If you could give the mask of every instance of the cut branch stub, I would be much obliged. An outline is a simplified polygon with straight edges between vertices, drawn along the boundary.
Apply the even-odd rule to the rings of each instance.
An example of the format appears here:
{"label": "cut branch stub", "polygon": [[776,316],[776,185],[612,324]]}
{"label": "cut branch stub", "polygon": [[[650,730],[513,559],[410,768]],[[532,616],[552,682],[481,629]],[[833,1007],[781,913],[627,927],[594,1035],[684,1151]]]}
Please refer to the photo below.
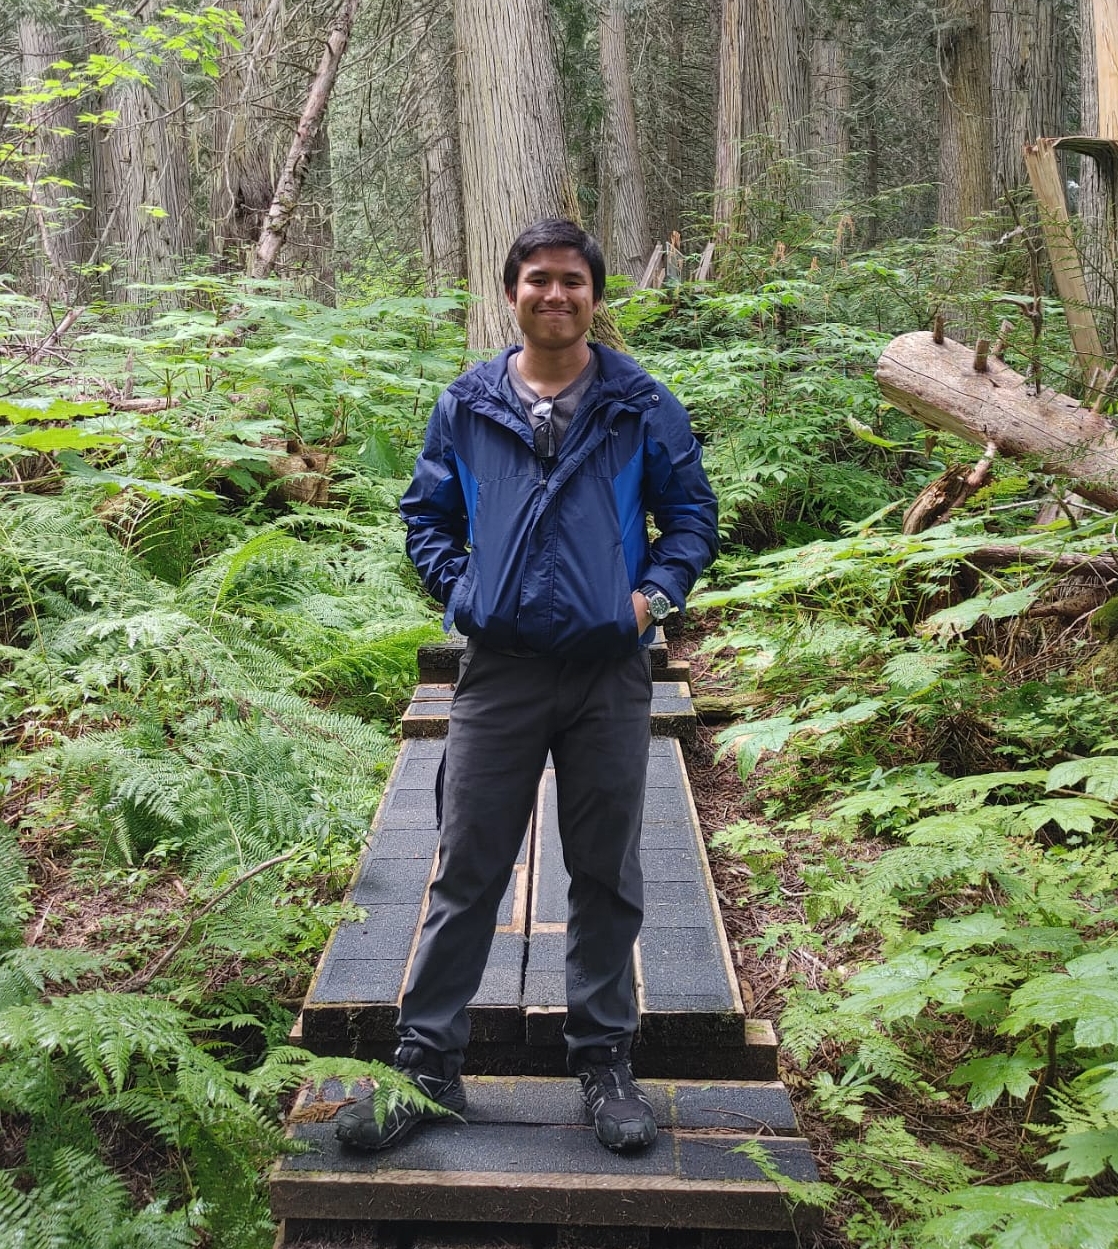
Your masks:
{"label": "cut branch stub", "polygon": [[931,333],[916,332],[899,336],[887,345],[879,361],[875,376],[884,397],[894,406],[929,427],[950,433],[983,447],[993,442],[1001,455],[1025,460],[1041,471],[1072,479],[1079,494],[1104,508],[1118,510],[1118,433],[1107,418],[1082,406],[1077,400],[1046,388],[1038,394],[1031,393],[1029,381],[995,357],[988,358],[986,372],[974,372],[972,349],[948,339],[936,346]]}

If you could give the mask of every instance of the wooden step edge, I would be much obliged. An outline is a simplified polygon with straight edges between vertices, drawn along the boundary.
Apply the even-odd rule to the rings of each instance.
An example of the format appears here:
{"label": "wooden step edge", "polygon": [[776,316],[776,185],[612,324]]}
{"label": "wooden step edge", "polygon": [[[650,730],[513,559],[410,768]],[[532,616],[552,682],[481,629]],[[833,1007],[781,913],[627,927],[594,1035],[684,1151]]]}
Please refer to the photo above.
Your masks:
{"label": "wooden step edge", "polygon": [[[654,693],[651,720],[652,736],[688,739],[695,733],[696,717],[691,703],[689,687],[682,681],[654,683],[661,686],[659,707]],[[401,735],[406,740],[445,738],[448,732],[450,699],[433,696],[414,697],[401,719]]]}
{"label": "wooden step edge", "polygon": [[[420,644],[417,648],[417,663],[420,683],[454,682],[457,678],[460,659],[465,648],[466,639],[454,633],[444,641]],[[668,669],[673,662],[669,654],[663,628],[658,627],[649,648],[654,673],[659,673]]]}
{"label": "wooden step edge", "polygon": [[[651,1078],[770,1080],[778,1076],[779,1045],[769,1020],[743,1019],[731,1043],[659,1045],[637,1038],[633,1057],[639,1076]],[[472,1038],[467,1057],[467,1071],[492,1075],[562,1076],[566,1070],[566,1047],[561,1038],[565,1008],[529,1007],[516,1023],[516,1039],[509,1039],[513,1024],[509,1013],[496,1008],[478,1022],[479,1033]],[[396,1027],[399,1009],[395,1003],[350,1004],[334,1006],[305,1007],[290,1035],[291,1043],[323,1056],[340,1056],[389,1061],[398,1042]],[[483,1040],[481,1031],[491,1034]]]}
{"label": "wooden step edge", "polygon": [[[705,1180],[663,1175],[594,1175],[581,1187],[570,1173],[383,1170],[373,1172],[273,1173],[269,1184],[270,1206],[273,1219],[299,1218],[323,1221],[365,1219],[374,1222],[398,1220],[475,1223],[530,1223],[679,1228],[734,1228],[761,1231],[805,1231],[818,1221],[818,1211],[806,1206],[790,1206],[785,1187],[766,1179]],[[794,1142],[807,1152],[807,1141]]]}

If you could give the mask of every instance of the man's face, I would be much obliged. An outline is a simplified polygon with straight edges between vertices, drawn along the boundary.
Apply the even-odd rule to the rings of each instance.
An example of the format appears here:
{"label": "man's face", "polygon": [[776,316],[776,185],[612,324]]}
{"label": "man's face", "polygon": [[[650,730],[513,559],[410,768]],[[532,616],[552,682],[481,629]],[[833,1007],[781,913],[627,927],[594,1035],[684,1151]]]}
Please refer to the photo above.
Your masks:
{"label": "man's face", "polygon": [[594,299],[591,273],[588,263],[575,247],[538,248],[521,264],[515,292],[508,297],[526,342],[539,349],[556,350],[572,346],[584,337],[589,328],[598,301]]}

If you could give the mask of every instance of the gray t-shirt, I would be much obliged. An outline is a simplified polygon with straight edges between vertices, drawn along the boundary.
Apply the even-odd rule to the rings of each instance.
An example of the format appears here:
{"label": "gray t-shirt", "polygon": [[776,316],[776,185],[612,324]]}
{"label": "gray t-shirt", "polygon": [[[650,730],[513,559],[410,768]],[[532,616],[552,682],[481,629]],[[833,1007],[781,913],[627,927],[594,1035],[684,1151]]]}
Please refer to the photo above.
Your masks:
{"label": "gray t-shirt", "polygon": [[[586,393],[597,378],[599,371],[598,358],[592,351],[589,363],[573,381],[553,398],[553,404],[550,417],[554,434],[556,451],[560,446],[572,419]],[[507,371],[510,384],[520,400],[529,424],[534,431],[545,418],[533,414],[532,409],[543,396],[534,391],[523,379],[516,364],[517,355],[509,356]]]}

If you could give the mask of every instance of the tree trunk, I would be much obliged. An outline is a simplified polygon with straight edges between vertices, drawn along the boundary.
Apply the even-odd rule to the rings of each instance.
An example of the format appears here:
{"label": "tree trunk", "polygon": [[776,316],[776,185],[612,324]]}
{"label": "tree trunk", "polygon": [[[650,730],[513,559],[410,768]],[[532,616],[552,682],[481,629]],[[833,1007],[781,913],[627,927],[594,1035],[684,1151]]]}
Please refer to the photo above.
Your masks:
{"label": "tree trunk", "polygon": [[601,73],[605,103],[600,171],[599,233],[609,270],[638,280],[647,260],[651,239],[627,56],[624,0],[605,0],[600,10],[598,23]]}
{"label": "tree trunk", "polygon": [[[34,154],[26,172],[31,212],[31,238],[28,253],[34,290],[44,301],[71,304],[78,298],[80,284],[77,267],[84,258],[86,214],[78,209],[85,197],[80,185],[62,186],[55,179],[78,184],[81,177],[76,101],[61,99],[32,107],[29,119]],[[56,76],[50,65],[64,57],[58,32],[31,17],[19,18],[18,35],[23,84],[29,84]]]}
{"label": "tree trunk", "polygon": [[942,430],[984,447],[992,443],[1001,455],[1026,460],[1034,469],[1073,480],[1077,493],[1103,507],[1118,510],[1118,432],[1106,417],[1082,406],[1077,400],[1046,388],[1036,395],[1027,379],[991,356],[982,372],[974,369],[974,350],[951,340],[936,345],[930,332],[914,332],[897,337],[889,343],[880,357],[875,376],[885,400],[929,427]]}
{"label": "tree trunk", "polygon": [[1027,185],[1022,147],[1040,137],[1056,137],[1065,133],[1062,38],[1064,23],[1060,21],[1058,0],[1014,0],[1014,4],[992,6],[990,16],[991,76],[994,153],[994,191],[999,195]]}
{"label": "tree trunk", "polygon": [[668,238],[674,233],[682,233],[683,149],[683,122],[685,107],[683,87],[684,79],[683,70],[685,54],[684,23],[679,4],[673,3],[668,6],[666,23],[667,53],[668,64],[677,67],[678,72],[668,75],[668,80],[663,83],[665,112],[663,131],[663,160],[660,197],[659,228],[653,232],[655,238]]}
{"label": "tree trunk", "polygon": [[[1081,228],[1078,241],[1088,293],[1105,341],[1113,344],[1116,327],[1112,225],[1113,206],[1108,206],[1105,185],[1096,162],[1088,158],[1080,158],[1077,187],[1073,207],[1077,210]],[[1118,125],[1113,133],[1107,133],[1100,116],[1099,84],[1095,16],[1098,0],[1079,0],[1080,30],[1080,109],[1078,134],[1107,138],[1118,138]]]}
{"label": "tree trunk", "polygon": [[[312,9],[297,9],[299,25],[274,0],[222,0],[223,6],[241,15],[245,28],[243,49],[222,53],[205,178],[209,201],[209,248],[224,271],[247,273],[274,196],[274,191],[321,52],[321,31],[334,12],[315,0]],[[299,213],[290,221],[274,270],[323,303],[333,303],[333,207],[330,186],[329,134],[324,124],[318,129],[304,163]]]}
{"label": "tree trunk", "polygon": [[[750,185],[776,159],[800,157],[808,150],[810,31],[806,0],[745,0],[745,66],[743,78],[743,137],[747,142],[743,164],[743,182]],[[784,186],[780,194],[794,198],[795,187]],[[766,142],[757,150],[756,136],[763,136]]]}
{"label": "tree trunk", "polygon": [[718,85],[715,152],[715,173],[713,218],[716,237],[723,240],[733,231],[735,211],[742,184],[743,100],[743,79],[745,60],[745,31],[746,7],[753,0],[722,0],[718,56]]}
{"label": "tree trunk", "polygon": [[961,229],[992,206],[992,176],[993,151],[991,117],[990,44],[990,0],[940,0],[938,18],[938,45],[940,76],[940,191],[938,217],[940,226]]}
{"label": "tree trunk", "polygon": [[[185,122],[182,82],[174,62],[167,57],[160,66],[148,66],[151,86],[136,81],[118,82],[104,93],[103,107],[118,114],[111,127],[93,132],[93,210],[98,256],[113,265],[107,282],[113,297],[142,307],[141,319],[149,315],[150,306],[170,306],[172,299],[129,288],[130,283],[159,283],[175,277],[195,246],[195,223],[191,203],[188,159],[189,145]],[[135,15],[153,18],[157,9],[156,0],[143,0]]]}
{"label": "tree trunk", "polygon": [[881,189],[880,160],[880,135],[878,125],[880,82],[883,69],[878,33],[878,0],[866,0],[861,24],[862,68],[853,85],[855,96],[854,112],[856,132],[856,144],[864,153],[861,185],[857,191],[858,197],[870,205],[863,232],[863,241],[867,248],[877,247],[879,223],[876,201]]}
{"label": "tree trunk", "polygon": [[811,43],[811,88],[812,162],[814,169],[814,200],[821,208],[830,209],[847,195],[846,165],[851,151],[850,139],[851,83],[847,65],[848,26],[846,20],[837,20],[815,31]]}
{"label": "tree trunk", "polygon": [[562,97],[545,0],[455,0],[455,27],[458,46],[458,113],[469,290],[477,297],[467,313],[467,345],[474,350],[494,350],[515,338],[515,325],[503,290],[502,271],[508,248],[520,231],[537,219],[577,213],[566,175],[564,130],[561,113]]}
{"label": "tree trunk", "polygon": [[454,35],[450,5],[433,12],[421,6],[418,21],[422,32],[416,58],[421,186],[421,241],[427,294],[434,295],[454,286],[465,277],[461,176],[457,138],[454,83]]}
{"label": "tree trunk", "polygon": [[313,81],[284,166],[276,183],[272,202],[263,225],[250,270],[252,276],[259,279],[271,275],[289,224],[295,214],[308,161],[314,148],[341,60],[345,52],[361,0],[344,0],[327,38],[317,73]]}

